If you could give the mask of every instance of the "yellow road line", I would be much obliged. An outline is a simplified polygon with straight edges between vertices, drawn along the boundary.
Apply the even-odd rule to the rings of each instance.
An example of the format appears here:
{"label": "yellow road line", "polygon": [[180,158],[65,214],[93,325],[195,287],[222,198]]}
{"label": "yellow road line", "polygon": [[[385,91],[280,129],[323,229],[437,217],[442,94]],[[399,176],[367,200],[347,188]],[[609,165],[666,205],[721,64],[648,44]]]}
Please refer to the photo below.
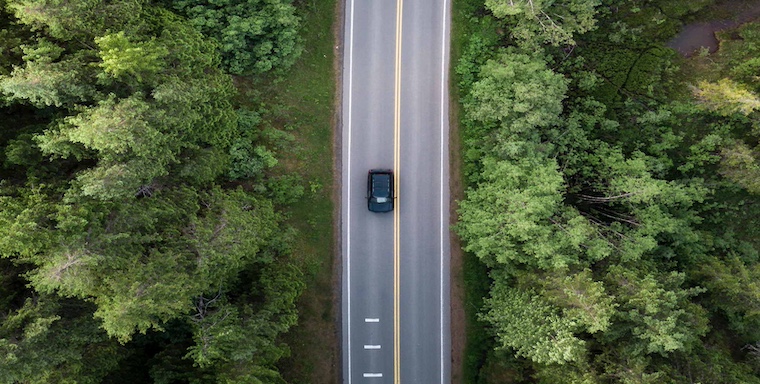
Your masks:
{"label": "yellow road line", "polygon": [[400,318],[399,314],[400,298],[400,244],[399,235],[400,231],[399,210],[399,200],[400,160],[400,98],[401,70],[402,20],[403,0],[397,0],[396,31],[395,86],[394,125],[394,169],[396,174],[394,188],[395,203],[394,218],[394,384],[400,384]]}

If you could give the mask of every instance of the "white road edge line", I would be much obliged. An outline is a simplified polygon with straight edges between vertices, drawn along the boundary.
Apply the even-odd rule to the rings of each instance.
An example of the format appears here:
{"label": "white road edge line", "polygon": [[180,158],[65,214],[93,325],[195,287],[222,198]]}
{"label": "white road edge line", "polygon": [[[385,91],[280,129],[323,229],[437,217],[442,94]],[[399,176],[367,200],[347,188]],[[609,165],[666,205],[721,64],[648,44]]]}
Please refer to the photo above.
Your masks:
{"label": "white road edge line", "polygon": [[347,124],[348,128],[347,169],[347,205],[346,232],[347,236],[346,241],[346,246],[347,298],[347,348],[348,346],[347,356],[348,384],[351,384],[352,376],[351,345],[351,299],[350,286],[351,288],[350,247],[350,232],[351,206],[350,202],[351,194],[351,150],[352,128],[352,89],[353,55],[354,0],[350,0],[351,9],[350,14],[349,46],[348,91],[348,119]]}
{"label": "white road edge line", "polygon": [[379,318],[365,318],[365,322],[370,323],[379,323]]}
{"label": "white road edge line", "polygon": [[440,145],[441,167],[440,184],[440,213],[441,217],[440,232],[440,297],[440,351],[441,355],[440,368],[440,378],[441,384],[445,384],[445,374],[444,369],[445,365],[444,356],[444,284],[443,280],[444,264],[444,220],[448,221],[447,215],[444,215],[444,169],[448,167],[443,167],[444,157],[444,152],[445,106],[446,82],[445,84],[446,74],[446,41],[447,9],[448,1],[444,0],[443,5],[442,33],[441,80],[441,141]]}
{"label": "white road edge line", "polygon": [[364,349],[370,350],[381,349],[381,345],[364,345]]}
{"label": "white road edge line", "polygon": [[368,378],[379,378],[383,377],[382,373],[363,373],[363,377]]}

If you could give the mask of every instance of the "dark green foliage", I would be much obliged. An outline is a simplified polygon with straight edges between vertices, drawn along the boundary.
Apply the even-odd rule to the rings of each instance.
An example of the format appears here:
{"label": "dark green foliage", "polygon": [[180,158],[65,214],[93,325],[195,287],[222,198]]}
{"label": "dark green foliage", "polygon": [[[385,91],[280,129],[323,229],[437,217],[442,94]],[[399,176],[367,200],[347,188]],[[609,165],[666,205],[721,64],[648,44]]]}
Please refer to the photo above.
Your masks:
{"label": "dark green foliage", "polygon": [[291,204],[299,200],[304,194],[304,180],[296,175],[287,175],[285,176],[272,177],[268,181],[267,188],[272,199],[275,204],[286,205]]}
{"label": "dark green foliage", "polygon": [[0,331],[0,364],[3,368],[0,372],[0,381],[5,382],[25,382],[44,383],[59,382],[100,383],[103,377],[118,364],[124,349],[106,336],[89,314],[89,305],[71,300],[62,300],[44,295],[27,299],[21,307],[5,316]]}
{"label": "dark green foliage", "polygon": [[261,116],[256,112],[244,110],[238,110],[238,130],[240,134],[233,142],[230,148],[230,155],[231,165],[229,173],[229,179],[250,179],[262,176],[266,170],[275,166],[278,162],[273,152],[267,148],[264,144],[270,144],[269,147],[274,148],[279,147],[281,143],[268,143],[267,137],[266,133],[275,129],[265,127],[261,127]]}
{"label": "dark green foliage", "polygon": [[[455,68],[459,86],[468,90],[477,79],[480,68],[489,59],[495,56],[494,48],[498,42],[498,36],[495,32],[496,26],[493,18],[486,17],[478,20],[478,26],[472,28],[479,31],[472,34],[470,39],[465,41],[461,60],[457,63]],[[463,140],[468,142],[464,155],[468,161],[464,163],[466,177],[477,177],[477,171],[471,168],[477,167],[478,162],[482,155],[482,147],[484,139],[492,131],[493,126],[473,123],[464,118],[461,123],[469,128],[462,132]]]}
{"label": "dark green foliage", "polygon": [[262,174],[265,170],[274,166],[278,163],[272,152],[262,145],[258,145],[254,147],[252,143],[244,138],[241,138],[236,140],[230,148],[230,156],[233,163],[229,175],[231,179],[247,179]]}
{"label": "dark green foliage", "polygon": [[233,74],[260,74],[276,70],[281,71],[290,67],[300,55],[302,49],[298,33],[300,21],[290,0],[229,0],[210,2],[194,0],[179,0],[173,2],[174,8],[188,17],[190,22],[206,35],[216,39],[222,53],[224,66]]}
{"label": "dark green foliage", "polygon": [[[6,2],[9,13],[1,13],[0,64],[2,179],[0,183],[0,382],[19,383],[183,382],[214,383],[282,382],[275,363],[289,352],[277,339],[297,322],[295,303],[303,288],[301,272],[289,262],[294,235],[274,206],[284,199],[272,199],[264,186],[271,184],[264,171],[276,163],[270,137],[257,135],[260,118],[234,109],[235,90],[231,76],[220,68],[222,61],[218,45],[180,17],[167,10],[139,1],[92,1],[23,0]],[[297,23],[292,6],[281,3],[282,22],[286,29],[266,29],[266,39],[294,43]],[[280,52],[277,66],[297,56]],[[230,173],[236,175],[238,185],[228,185]]]}

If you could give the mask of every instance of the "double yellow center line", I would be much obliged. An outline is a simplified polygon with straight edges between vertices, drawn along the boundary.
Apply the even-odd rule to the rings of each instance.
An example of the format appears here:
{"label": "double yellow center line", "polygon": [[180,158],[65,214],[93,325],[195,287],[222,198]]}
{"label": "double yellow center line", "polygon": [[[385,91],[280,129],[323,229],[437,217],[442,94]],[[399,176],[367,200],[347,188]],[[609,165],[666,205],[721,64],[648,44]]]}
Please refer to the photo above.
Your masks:
{"label": "double yellow center line", "polygon": [[403,0],[397,0],[396,29],[395,75],[394,116],[394,168],[396,175],[394,187],[395,206],[394,213],[394,384],[400,384],[400,322],[399,318],[400,292],[400,242],[399,235],[400,231],[399,210],[398,198],[399,194],[400,166],[400,104],[401,84],[402,18]]}

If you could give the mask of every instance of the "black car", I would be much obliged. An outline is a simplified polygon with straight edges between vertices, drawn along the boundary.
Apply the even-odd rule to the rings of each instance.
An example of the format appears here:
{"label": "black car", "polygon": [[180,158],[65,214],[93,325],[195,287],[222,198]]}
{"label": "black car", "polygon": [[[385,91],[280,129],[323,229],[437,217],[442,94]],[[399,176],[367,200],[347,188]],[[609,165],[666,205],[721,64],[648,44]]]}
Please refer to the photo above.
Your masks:
{"label": "black car", "polygon": [[394,178],[393,171],[389,169],[371,169],[368,174],[367,187],[368,209],[373,212],[389,212],[393,210],[394,206]]}

